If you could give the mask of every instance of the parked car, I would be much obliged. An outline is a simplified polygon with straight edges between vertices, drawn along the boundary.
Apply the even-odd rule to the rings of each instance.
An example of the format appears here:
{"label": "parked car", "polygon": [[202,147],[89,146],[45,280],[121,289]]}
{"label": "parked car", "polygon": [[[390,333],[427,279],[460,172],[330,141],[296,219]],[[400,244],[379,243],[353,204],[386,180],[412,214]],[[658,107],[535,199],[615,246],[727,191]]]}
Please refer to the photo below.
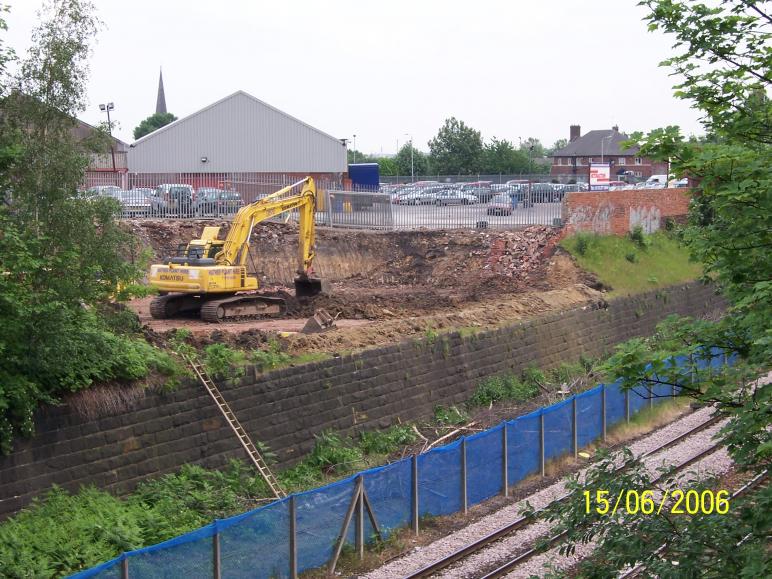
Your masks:
{"label": "parked car", "polygon": [[487,215],[510,215],[513,213],[515,200],[507,193],[499,193],[492,198],[486,210]]}
{"label": "parked car", "polygon": [[466,183],[462,185],[461,190],[464,193],[475,195],[480,203],[486,203],[490,201],[495,194],[492,188],[492,182],[488,181],[479,181],[477,182]]}
{"label": "parked car", "polygon": [[455,204],[466,205],[475,204],[479,202],[478,198],[475,196],[461,191],[454,188],[450,188],[437,192],[434,201],[435,205],[448,205]]}
{"label": "parked car", "polygon": [[86,192],[86,196],[101,196],[114,197],[122,191],[121,187],[112,185],[106,186],[96,186],[89,188]]}
{"label": "parked car", "polygon": [[552,184],[548,183],[532,183],[530,186],[530,201],[533,203],[550,203],[562,200],[562,193],[555,190]]}
{"label": "parked car", "polygon": [[168,216],[191,217],[194,215],[194,190],[192,186],[185,184],[161,184],[155,188],[153,194],[150,198],[151,206],[151,214],[157,216]]}
{"label": "parked car", "polygon": [[438,193],[447,190],[446,186],[434,184],[429,186],[419,187],[406,194],[399,197],[398,203],[404,205],[433,204]]}
{"label": "parked car", "polygon": [[676,179],[672,180],[668,183],[668,187],[673,188],[689,188],[689,182],[688,178],[683,178],[681,179]]}
{"label": "parked car", "polygon": [[120,202],[122,210],[122,216],[130,218],[141,217],[146,217],[150,214],[151,208],[151,200],[142,192],[135,189],[133,190],[120,190],[111,196]]}
{"label": "parked car", "polygon": [[219,217],[226,215],[234,215],[240,208],[244,206],[244,202],[238,192],[225,190],[217,188],[203,187],[197,190],[196,195],[196,199],[193,205],[195,215],[201,217],[210,216]]}

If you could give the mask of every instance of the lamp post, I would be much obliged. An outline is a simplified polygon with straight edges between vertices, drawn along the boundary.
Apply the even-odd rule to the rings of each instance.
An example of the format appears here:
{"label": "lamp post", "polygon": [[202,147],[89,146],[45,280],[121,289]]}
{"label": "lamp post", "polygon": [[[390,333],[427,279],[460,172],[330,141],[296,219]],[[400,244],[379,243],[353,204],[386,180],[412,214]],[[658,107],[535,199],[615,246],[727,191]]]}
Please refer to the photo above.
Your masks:
{"label": "lamp post", "polygon": [[356,149],[356,134],[354,134],[353,137],[353,151],[354,163],[356,163],[356,156],[357,152]]}
{"label": "lamp post", "polygon": [[100,104],[99,106],[100,110],[107,113],[108,125],[108,132],[110,136],[110,144],[112,160],[113,172],[116,173],[116,167],[115,154],[113,144],[111,129],[112,128],[110,116],[110,111],[114,109],[114,102],[109,102],[106,104]]}
{"label": "lamp post", "polygon": [[410,150],[411,154],[411,182],[414,182],[414,156],[413,139],[412,135],[405,134],[406,137],[409,137]]}
{"label": "lamp post", "polygon": [[605,162],[604,161],[604,143],[607,139],[611,139],[613,136],[613,134],[602,138],[601,141],[601,163]]}

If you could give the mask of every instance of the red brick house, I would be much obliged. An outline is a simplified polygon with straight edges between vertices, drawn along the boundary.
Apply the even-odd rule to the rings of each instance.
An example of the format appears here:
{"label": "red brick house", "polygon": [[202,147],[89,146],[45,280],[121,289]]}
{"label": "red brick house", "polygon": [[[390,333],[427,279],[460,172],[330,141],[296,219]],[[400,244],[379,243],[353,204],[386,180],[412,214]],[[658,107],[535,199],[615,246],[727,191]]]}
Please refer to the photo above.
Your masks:
{"label": "red brick house", "polygon": [[611,130],[593,130],[582,136],[579,124],[570,126],[570,140],[567,146],[553,153],[552,157],[551,176],[574,176],[579,180],[588,180],[590,163],[611,163],[611,180],[641,181],[653,175],[668,174],[667,163],[656,162],[638,155],[638,147],[623,149],[619,144],[628,139],[627,135],[619,132],[618,127],[614,126]]}

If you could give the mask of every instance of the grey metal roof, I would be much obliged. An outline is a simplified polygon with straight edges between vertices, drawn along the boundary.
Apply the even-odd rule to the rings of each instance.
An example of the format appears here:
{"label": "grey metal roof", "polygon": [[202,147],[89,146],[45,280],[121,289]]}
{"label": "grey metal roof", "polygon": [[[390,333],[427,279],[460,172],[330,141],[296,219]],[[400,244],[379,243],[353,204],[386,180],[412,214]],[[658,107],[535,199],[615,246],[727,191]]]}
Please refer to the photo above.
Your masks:
{"label": "grey metal roof", "polygon": [[594,130],[587,133],[574,141],[569,143],[566,147],[553,153],[552,157],[596,156],[600,156],[601,154],[613,156],[618,155],[632,155],[638,152],[639,147],[632,147],[624,150],[620,148],[620,143],[630,138],[625,134],[614,130]]}
{"label": "grey metal roof", "polygon": [[[171,123],[137,140],[129,150],[129,170],[133,172],[325,172],[340,173],[346,171],[346,148],[340,140],[293,117],[242,91],[238,91],[192,114]],[[206,164],[200,161],[206,157]]]}

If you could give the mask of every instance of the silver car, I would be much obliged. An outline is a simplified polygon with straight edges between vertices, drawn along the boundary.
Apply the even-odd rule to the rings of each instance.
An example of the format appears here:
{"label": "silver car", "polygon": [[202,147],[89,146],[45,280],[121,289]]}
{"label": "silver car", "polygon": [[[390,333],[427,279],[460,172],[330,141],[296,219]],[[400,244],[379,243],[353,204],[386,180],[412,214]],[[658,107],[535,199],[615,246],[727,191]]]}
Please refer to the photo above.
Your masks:
{"label": "silver car", "polygon": [[434,200],[434,205],[449,205],[453,204],[464,205],[476,204],[480,200],[474,195],[465,193],[456,189],[447,189],[437,193]]}

